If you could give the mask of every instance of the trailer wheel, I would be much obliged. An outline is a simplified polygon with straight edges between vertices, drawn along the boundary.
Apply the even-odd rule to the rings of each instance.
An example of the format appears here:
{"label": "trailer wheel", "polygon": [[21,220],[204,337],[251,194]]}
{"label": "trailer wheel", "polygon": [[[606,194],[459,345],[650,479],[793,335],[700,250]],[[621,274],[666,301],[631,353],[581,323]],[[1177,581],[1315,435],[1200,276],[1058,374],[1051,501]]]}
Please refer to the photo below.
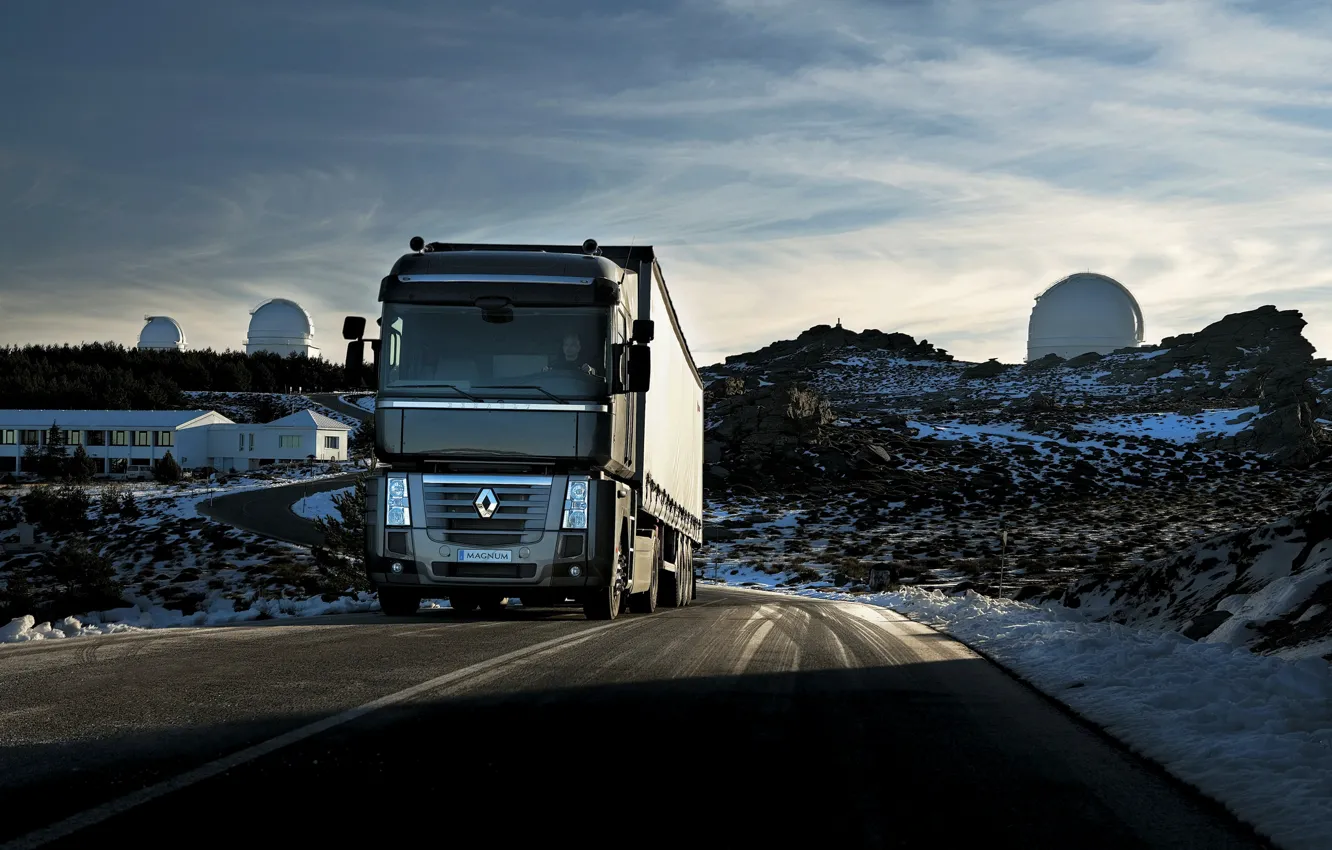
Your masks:
{"label": "trailer wheel", "polygon": [[621,544],[616,566],[616,573],[606,587],[592,590],[584,599],[583,608],[585,616],[591,620],[614,620],[618,615],[624,600],[624,586],[628,573],[628,550]]}
{"label": "trailer wheel", "polygon": [[650,614],[656,610],[659,597],[659,581],[664,572],[662,568],[663,558],[661,538],[659,534],[654,536],[654,549],[651,584],[650,590],[629,596],[629,610],[635,613]]}
{"label": "trailer wheel", "polygon": [[692,543],[686,540],[681,543],[680,565],[678,569],[682,571],[676,574],[684,580],[683,604],[688,607],[696,596],[696,586],[693,557]]}
{"label": "trailer wheel", "polygon": [[416,613],[420,606],[421,597],[419,593],[399,588],[378,588],[378,594],[381,610],[384,615],[397,617],[410,616]]}

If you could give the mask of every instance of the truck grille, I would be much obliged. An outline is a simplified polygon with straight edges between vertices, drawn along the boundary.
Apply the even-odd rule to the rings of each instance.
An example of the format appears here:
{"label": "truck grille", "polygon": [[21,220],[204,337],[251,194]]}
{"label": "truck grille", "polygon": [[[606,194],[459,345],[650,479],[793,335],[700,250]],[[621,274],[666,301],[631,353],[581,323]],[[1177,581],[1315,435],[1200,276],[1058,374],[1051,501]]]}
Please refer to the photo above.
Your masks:
{"label": "truck grille", "polygon": [[[426,527],[432,531],[431,538],[455,544],[481,546],[537,543],[543,535],[549,506],[551,485],[515,484],[438,483],[427,480],[423,485]],[[490,519],[479,517],[474,503],[480,491],[486,486],[493,492],[500,504]]]}

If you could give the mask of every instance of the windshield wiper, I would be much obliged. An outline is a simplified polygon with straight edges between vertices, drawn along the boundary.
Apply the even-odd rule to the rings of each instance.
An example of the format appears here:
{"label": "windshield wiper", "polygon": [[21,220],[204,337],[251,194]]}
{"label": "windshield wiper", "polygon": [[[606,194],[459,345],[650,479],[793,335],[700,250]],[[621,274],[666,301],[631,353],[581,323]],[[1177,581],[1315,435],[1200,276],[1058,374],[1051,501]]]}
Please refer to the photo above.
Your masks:
{"label": "windshield wiper", "polygon": [[475,402],[483,403],[484,399],[475,396],[465,391],[454,385],[442,384],[438,384],[433,386],[439,386],[453,390],[463,396]]}
{"label": "windshield wiper", "polygon": [[549,398],[561,404],[571,404],[568,400],[562,398],[550,392],[542,387],[534,385],[490,385],[486,386],[479,386],[473,388],[492,389],[528,389],[540,392]]}

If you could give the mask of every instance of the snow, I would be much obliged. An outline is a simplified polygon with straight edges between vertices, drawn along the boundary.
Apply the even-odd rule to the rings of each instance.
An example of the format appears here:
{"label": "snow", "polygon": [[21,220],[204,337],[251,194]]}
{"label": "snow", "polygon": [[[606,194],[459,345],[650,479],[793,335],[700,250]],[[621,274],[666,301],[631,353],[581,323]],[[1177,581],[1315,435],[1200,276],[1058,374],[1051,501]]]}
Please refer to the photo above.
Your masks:
{"label": "snow", "polygon": [[141,629],[122,623],[100,624],[86,624],[73,617],[67,617],[55,623],[45,622],[38,625],[31,614],[13,619],[8,625],[0,627],[0,644],[25,642],[140,631]]}
{"label": "snow", "polygon": [[932,590],[907,589],[900,592],[856,596],[804,590],[801,595],[865,602],[888,608],[952,634],[1106,730],[1132,748],[1219,801],[1287,850],[1320,850],[1327,847],[1327,824],[1332,823],[1332,667],[1318,657],[1295,661],[1259,655],[1218,643],[1195,642],[1174,632],[1158,632],[1089,620],[1081,612],[1050,604],[1043,608],[974,594],[951,596]]}
{"label": "snow", "polygon": [[345,395],[339,397],[340,401],[346,404],[359,407],[365,410],[373,412],[376,408],[376,396],[372,394],[368,395]]}
{"label": "snow", "polygon": [[349,493],[355,490],[354,485],[344,488],[311,494],[292,503],[291,510],[298,516],[311,520],[322,517],[338,516],[339,512],[334,501],[337,496]]}

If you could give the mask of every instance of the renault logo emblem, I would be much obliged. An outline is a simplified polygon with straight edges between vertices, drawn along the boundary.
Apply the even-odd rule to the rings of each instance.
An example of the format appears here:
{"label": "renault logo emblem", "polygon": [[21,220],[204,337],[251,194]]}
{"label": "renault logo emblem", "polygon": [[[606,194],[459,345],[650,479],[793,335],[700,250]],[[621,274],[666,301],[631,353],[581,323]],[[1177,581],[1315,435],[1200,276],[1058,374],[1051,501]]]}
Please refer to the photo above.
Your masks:
{"label": "renault logo emblem", "polygon": [[494,515],[500,505],[499,501],[491,488],[485,488],[480,491],[474,501],[474,505],[479,516],[484,519],[489,519]]}

